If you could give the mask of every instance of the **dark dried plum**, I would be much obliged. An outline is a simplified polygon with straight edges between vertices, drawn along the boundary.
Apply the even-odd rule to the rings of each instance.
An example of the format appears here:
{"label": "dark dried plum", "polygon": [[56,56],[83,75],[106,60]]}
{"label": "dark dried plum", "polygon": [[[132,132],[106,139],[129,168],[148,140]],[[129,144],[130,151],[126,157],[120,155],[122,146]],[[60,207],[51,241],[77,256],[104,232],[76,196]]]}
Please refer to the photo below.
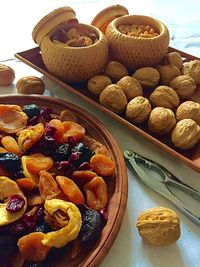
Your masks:
{"label": "dark dried plum", "polygon": [[[78,143],[71,151],[71,155],[69,159],[70,163],[72,163],[77,167],[84,162],[89,162],[90,158],[94,155],[94,151],[90,149],[90,148],[86,146],[82,143]],[[78,158],[77,156],[78,154]]]}
{"label": "dark dried plum", "polygon": [[57,147],[54,152],[52,156],[54,160],[55,161],[59,161],[57,162],[63,161],[67,161],[69,157],[70,153],[69,144],[67,143],[63,143],[65,144],[58,144]]}
{"label": "dark dried plum", "polygon": [[38,107],[38,106],[34,104],[29,104],[31,105],[24,105],[22,109],[30,119],[34,117],[35,116],[39,116],[40,114],[40,107]]}
{"label": "dark dried plum", "polygon": [[102,225],[103,225],[102,221],[102,217],[98,211],[88,209],[83,211],[82,212],[82,226],[80,232],[80,238],[82,242],[87,242],[96,239],[99,235],[102,229]]}
{"label": "dark dried plum", "polygon": [[21,172],[22,168],[21,158],[16,155],[17,154],[11,153],[0,153],[0,166],[1,166],[10,172],[17,173]]}
{"label": "dark dried plum", "polygon": [[16,247],[16,240],[13,236],[7,235],[3,235],[1,236],[0,237],[0,256],[3,257],[10,255]]}
{"label": "dark dried plum", "polygon": [[47,233],[53,230],[51,228],[49,225],[50,224],[48,224],[44,221],[40,223],[41,224],[36,225],[35,230],[36,232],[40,232]]}

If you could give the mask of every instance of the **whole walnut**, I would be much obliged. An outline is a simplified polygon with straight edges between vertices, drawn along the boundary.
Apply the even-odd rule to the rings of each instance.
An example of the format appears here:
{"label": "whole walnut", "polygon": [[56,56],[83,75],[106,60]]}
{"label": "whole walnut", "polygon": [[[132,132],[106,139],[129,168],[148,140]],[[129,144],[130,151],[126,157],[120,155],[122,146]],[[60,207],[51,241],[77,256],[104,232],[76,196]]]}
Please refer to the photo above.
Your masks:
{"label": "whole walnut", "polygon": [[189,75],[194,79],[196,84],[200,84],[200,60],[193,60],[189,65]]}
{"label": "whole walnut", "polygon": [[176,111],[176,117],[177,121],[179,121],[183,119],[193,119],[199,126],[200,124],[200,104],[196,102],[192,101],[186,101],[179,105]]}
{"label": "whole walnut", "polygon": [[39,78],[35,76],[27,76],[20,78],[17,82],[16,86],[18,93],[25,94],[43,94],[45,89],[45,84],[42,79]]}
{"label": "whole walnut", "polygon": [[112,82],[110,78],[108,76],[104,75],[96,75],[92,77],[88,80],[87,85],[88,90],[94,94],[98,96],[99,96],[105,87],[111,84],[112,84]]}
{"label": "whole walnut", "polygon": [[117,83],[121,88],[126,96],[128,101],[132,99],[137,96],[141,96],[143,95],[143,91],[141,86],[139,82],[134,78],[129,76],[124,76],[126,77],[121,78]]}
{"label": "whole walnut", "polygon": [[135,73],[133,75],[134,78],[137,79],[140,84],[141,84],[142,88],[146,89],[150,89],[155,88],[158,84],[160,79],[160,75],[158,70],[152,67],[144,67],[135,71]]}
{"label": "whole walnut", "polygon": [[127,76],[129,75],[128,71],[125,66],[120,63],[121,62],[114,61],[110,61],[105,67],[104,74],[110,78],[114,83],[120,80],[122,77]]}
{"label": "whole walnut", "polygon": [[189,95],[189,100],[195,101],[196,102],[200,104],[200,85],[197,85],[196,89],[192,95],[190,97]]}
{"label": "whole walnut", "polygon": [[164,207],[156,207],[147,210],[141,213],[138,218],[136,224],[136,226],[141,237],[146,241],[154,245],[159,246],[166,246],[172,244],[178,240],[180,236],[181,232],[180,225],[180,220],[178,214],[174,211],[168,208]]}
{"label": "whole walnut", "polygon": [[163,60],[163,64],[169,65],[173,65],[177,67],[179,69],[181,69],[183,65],[183,60],[181,56],[178,52],[169,52],[171,53],[167,53],[164,57]]}
{"label": "whole walnut", "polygon": [[200,127],[194,120],[190,119],[183,119],[178,122],[177,123],[172,132],[171,139],[172,142],[175,147],[186,150],[191,148],[195,146],[200,140]]}
{"label": "whole walnut", "polygon": [[189,67],[192,61],[188,61],[190,62],[184,62],[182,68],[181,69],[181,73],[184,75],[190,75],[189,72]]}
{"label": "whole walnut", "polygon": [[170,132],[172,129],[176,124],[176,119],[174,114],[172,110],[167,108],[161,107],[155,107],[151,112],[148,120],[148,124],[149,130],[160,135],[164,135]]}
{"label": "whole walnut", "polygon": [[160,76],[161,84],[165,85],[169,85],[171,81],[172,80],[176,77],[182,73],[180,71],[176,66],[172,65],[161,65],[163,66],[158,66],[158,70],[160,74]]}
{"label": "whole walnut", "polygon": [[172,108],[170,109],[176,108],[179,104],[179,97],[175,90],[170,87],[164,85],[160,85],[162,86],[159,86],[155,89],[154,90],[151,94],[149,98],[150,101],[153,106],[159,106],[167,108]]}
{"label": "whole walnut", "polygon": [[0,64],[0,86],[7,86],[11,85],[15,77],[15,73],[13,69],[10,67],[6,65],[2,64]]}
{"label": "whole walnut", "polygon": [[103,90],[101,94],[100,93],[99,101],[102,105],[116,113],[122,113],[125,109],[127,105],[127,99],[123,91],[122,91],[120,86],[115,84],[110,84],[112,85],[109,85]]}
{"label": "whole walnut", "polygon": [[126,110],[126,118],[133,123],[141,123],[147,120],[151,111],[151,107],[150,103],[148,99],[143,97],[144,96],[138,96],[134,98],[128,103]]}
{"label": "whole walnut", "polygon": [[185,98],[187,98],[193,94],[196,88],[196,84],[194,80],[191,76],[187,75],[180,75],[176,77],[170,82],[170,85],[178,94],[180,96],[184,99]]}

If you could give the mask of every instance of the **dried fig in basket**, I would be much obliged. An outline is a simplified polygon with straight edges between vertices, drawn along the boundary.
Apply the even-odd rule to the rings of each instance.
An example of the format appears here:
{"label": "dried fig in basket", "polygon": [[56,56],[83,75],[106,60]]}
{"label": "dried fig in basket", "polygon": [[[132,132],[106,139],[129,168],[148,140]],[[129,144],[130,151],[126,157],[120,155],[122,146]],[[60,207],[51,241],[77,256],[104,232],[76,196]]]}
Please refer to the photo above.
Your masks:
{"label": "dried fig in basket", "polygon": [[130,121],[134,123],[141,123],[147,120],[151,111],[151,107],[150,103],[148,99],[141,96],[138,96],[134,98],[128,103],[126,110],[126,118]]}
{"label": "dried fig in basket", "polygon": [[170,109],[176,108],[179,104],[179,97],[175,90],[174,90],[170,87],[162,85],[160,86],[158,86],[151,94],[149,98],[152,105],[157,106],[161,106],[167,108],[172,108]]}
{"label": "dried fig in basket", "polygon": [[175,126],[176,122],[175,116],[172,110],[167,108],[161,107],[155,107],[151,112],[148,121],[148,126],[150,130],[151,131],[160,135],[164,135],[170,132],[174,126]]}
{"label": "dried fig in basket", "polygon": [[153,88],[155,88],[158,84],[160,79],[160,75],[157,69],[156,69],[152,67],[144,67],[135,71],[135,73],[133,75],[134,78],[138,80],[138,81],[144,89]]}
{"label": "dried fig in basket", "polygon": [[179,121],[183,119],[193,119],[199,126],[200,124],[200,104],[196,102],[192,101],[186,101],[179,105],[176,111],[176,119]]}
{"label": "dried fig in basket", "polygon": [[154,245],[159,246],[166,246],[171,244],[175,242],[179,239],[181,231],[180,226],[180,220],[178,214],[174,211],[170,209],[163,207],[155,207],[157,208],[152,208],[145,211],[140,214],[137,220],[136,226],[141,237],[146,241]]}
{"label": "dried fig in basket", "polygon": [[176,77],[170,82],[170,86],[183,98],[186,98],[192,95],[194,92],[196,88],[196,84],[194,80],[191,76],[187,75],[180,75]]}
{"label": "dried fig in basket", "polygon": [[126,77],[121,78],[117,83],[121,88],[126,96],[128,101],[132,99],[137,96],[141,96],[143,95],[143,91],[141,86],[139,82],[134,78],[129,76],[124,76]]}
{"label": "dried fig in basket", "polygon": [[175,147],[183,149],[189,149],[193,147],[199,142],[200,138],[200,127],[194,120],[190,119],[182,119],[177,123],[172,132],[171,139],[172,142]]}

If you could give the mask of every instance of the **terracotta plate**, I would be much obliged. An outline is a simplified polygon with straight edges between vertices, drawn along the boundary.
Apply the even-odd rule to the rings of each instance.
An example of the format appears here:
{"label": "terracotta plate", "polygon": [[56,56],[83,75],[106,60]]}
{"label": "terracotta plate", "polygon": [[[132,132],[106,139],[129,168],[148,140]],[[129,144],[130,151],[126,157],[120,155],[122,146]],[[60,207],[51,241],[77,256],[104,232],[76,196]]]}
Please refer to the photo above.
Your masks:
{"label": "terracotta plate", "polygon": [[75,113],[78,118],[78,122],[84,126],[88,134],[93,138],[97,140],[106,146],[116,164],[116,174],[108,181],[109,197],[109,203],[107,208],[108,214],[108,221],[104,227],[101,235],[97,242],[91,244],[86,247],[84,247],[80,255],[73,260],[68,257],[67,251],[66,250],[53,266],[58,267],[62,267],[66,266],[71,267],[79,266],[83,267],[90,266],[98,266],[109,250],[116,237],[122,222],[126,206],[127,198],[127,188],[128,184],[127,175],[127,171],[123,156],[118,144],[111,134],[100,121],[82,109],[64,101],[50,97],[31,95],[32,96],[16,95],[7,95],[5,96],[0,96],[0,104],[16,104],[20,105],[31,104],[35,104],[53,109],[54,113],[60,113],[63,109],[68,109]]}

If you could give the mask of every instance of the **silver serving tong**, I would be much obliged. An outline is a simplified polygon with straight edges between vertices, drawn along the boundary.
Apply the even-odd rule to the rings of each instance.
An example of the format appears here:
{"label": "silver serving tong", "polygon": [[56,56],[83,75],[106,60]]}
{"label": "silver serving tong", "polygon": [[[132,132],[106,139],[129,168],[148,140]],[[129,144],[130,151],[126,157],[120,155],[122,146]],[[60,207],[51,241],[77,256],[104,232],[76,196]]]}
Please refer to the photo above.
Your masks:
{"label": "silver serving tong", "polygon": [[141,181],[152,189],[160,194],[165,197],[172,202],[179,208],[191,219],[197,224],[200,225],[200,193],[184,183],[159,164],[140,155],[130,150],[124,150],[124,156],[126,161],[132,169],[136,175]]}

